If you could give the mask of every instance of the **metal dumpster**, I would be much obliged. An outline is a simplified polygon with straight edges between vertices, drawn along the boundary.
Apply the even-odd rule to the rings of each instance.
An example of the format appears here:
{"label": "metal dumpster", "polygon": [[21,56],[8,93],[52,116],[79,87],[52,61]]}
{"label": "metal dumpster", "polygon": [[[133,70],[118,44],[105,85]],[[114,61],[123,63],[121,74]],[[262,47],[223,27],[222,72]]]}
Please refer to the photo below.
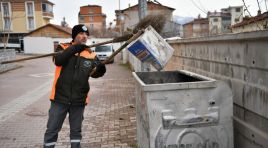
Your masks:
{"label": "metal dumpster", "polygon": [[225,83],[187,71],[182,70],[178,71],[152,72],[132,72],[136,80],[136,91],[137,139],[139,148],[220,148],[233,148],[233,125],[232,121],[233,107],[232,93],[229,87]]}

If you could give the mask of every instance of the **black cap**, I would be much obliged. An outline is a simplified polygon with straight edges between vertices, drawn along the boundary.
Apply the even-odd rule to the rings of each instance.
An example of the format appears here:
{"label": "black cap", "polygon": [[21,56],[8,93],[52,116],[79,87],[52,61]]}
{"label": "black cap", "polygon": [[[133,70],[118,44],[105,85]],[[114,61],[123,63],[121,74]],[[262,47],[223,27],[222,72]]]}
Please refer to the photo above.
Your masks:
{"label": "black cap", "polygon": [[77,35],[78,34],[81,32],[86,32],[88,36],[89,34],[87,27],[85,25],[79,24],[80,25],[75,25],[72,30],[72,39],[74,39]]}

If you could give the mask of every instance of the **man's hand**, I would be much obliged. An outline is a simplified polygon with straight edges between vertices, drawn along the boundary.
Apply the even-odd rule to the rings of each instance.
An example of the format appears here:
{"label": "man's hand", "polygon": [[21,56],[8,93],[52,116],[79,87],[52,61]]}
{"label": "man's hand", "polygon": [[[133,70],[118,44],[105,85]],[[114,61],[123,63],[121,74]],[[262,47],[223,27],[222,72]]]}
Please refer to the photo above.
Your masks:
{"label": "man's hand", "polygon": [[96,66],[91,73],[91,77],[94,78],[102,77],[106,72],[106,68],[105,64],[103,64],[98,60],[95,61],[96,65]]}
{"label": "man's hand", "polygon": [[103,76],[106,72],[106,66],[104,64],[100,63],[101,64],[98,64],[96,68],[96,72],[100,74],[100,76]]}
{"label": "man's hand", "polygon": [[81,52],[84,50],[86,49],[84,48],[88,48],[88,46],[84,44],[76,44],[74,45],[73,45],[76,51],[80,53]]}

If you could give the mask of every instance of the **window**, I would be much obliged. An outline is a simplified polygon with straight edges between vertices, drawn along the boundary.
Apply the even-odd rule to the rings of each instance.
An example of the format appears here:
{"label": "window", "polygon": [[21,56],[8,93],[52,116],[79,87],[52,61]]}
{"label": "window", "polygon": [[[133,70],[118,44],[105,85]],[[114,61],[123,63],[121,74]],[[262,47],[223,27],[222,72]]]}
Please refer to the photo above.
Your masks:
{"label": "window", "polygon": [[80,22],[84,22],[84,16],[80,16],[79,19],[80,17]]}
{"label": "window", "polygon": [[94,29],[94,24],[90,24],[90,29],[94,30],[92,29]]}
{"label": "window", "polygon": [[234,9],[237,11],[235,12],[240,12],[242,10],[239,8]]}
{"label": "window", "polygon": [[239,22],[239,18],[235,18],[235,22]]}
{"label": "window", "polygon": [[93,13],[95,12],[91,9],[89,9],[89,13]]}
{"label": "window", "polygon": [[29,17],[28,20],[28,29],[30,30],[34,30],[34,19],[31,17]]}
{"label": "window", "polygon": [[33,4],[32,2],[28,2],[26,3],[27,9],[26,8],[27,12],[28,17],[29,16],[33,16],[34,15]]}
{"label": "window", "polygon": [[10,18],[4,18],[4,30],[11,30],[11,23]]}
{"label": "window", "polygon": [[49,4],[43,3],[42,4],[42,11],[45,12],[53,13],[53,6]]}
{"label": "window", "polygon": [[222,19],[224,21],[230,21],[231,19],[231,17],[227,16],[223,16]]}
{"label": "window", "polygon": [[10,16],[9,3],[2,3],[3,15],[6,16]]}
{"label": "window", "polygon": [[90,21],[93,22],[93,16],[90,16]]}
{"label": "window", "polygon": [[26,15],[27,23],[27,29],[30,30],[34,30],[35,28],[35,15],[34,2],[32,1],[26,1],[25,3],[26,11],[27,17]]}
{"label": "window", "polygon": [[214,22],[218,22],[218,18],[214,18],[213,21]]}
{"label": "window", "polygon": [[0,11],[3,10],[2,12],[2,16],[3,18],[2,17],[3,23],[3,30],[8,31],[12,30],[11,29],[11,12],[10,3],[8,2],[2,2],[1,5],[1,9]]}

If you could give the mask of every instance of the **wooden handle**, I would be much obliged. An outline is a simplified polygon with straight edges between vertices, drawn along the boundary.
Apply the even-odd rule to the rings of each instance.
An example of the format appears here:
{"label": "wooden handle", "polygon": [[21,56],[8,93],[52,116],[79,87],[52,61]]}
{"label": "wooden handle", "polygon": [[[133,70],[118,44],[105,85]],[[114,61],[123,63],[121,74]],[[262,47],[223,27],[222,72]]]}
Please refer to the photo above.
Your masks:
{"label": "wooden handle", "polygon": [[[111,60],[126,47],[132,42],[142,35],[144,32],[144,30],[140,30],[135,34],[128,40],[117,50],[110,56],[104,61],[102,61],[102,64],[106,64],[110,62],[110,60]],[[94,74],[96,71],[96,67],[91,71],[90,76]]]}
{"label": "wooden handle", "polygon": [[[107,44],[111,43],[115,43],[125,41],[132,37],[133,35],[126,35],[118,37],[117,37],[112,40],[110,40],[94,44],[90,45],[88,45],[88,48],[90,48],[98,46]],[[55,53],[51,53],[37,56],[24,58],[18,59],[7,61],[0,62],[0,64],[5,64],[18,62],[23,61],[35,59],[46,57],[53,56],[59,53],[60,52],[53,52]]]}

